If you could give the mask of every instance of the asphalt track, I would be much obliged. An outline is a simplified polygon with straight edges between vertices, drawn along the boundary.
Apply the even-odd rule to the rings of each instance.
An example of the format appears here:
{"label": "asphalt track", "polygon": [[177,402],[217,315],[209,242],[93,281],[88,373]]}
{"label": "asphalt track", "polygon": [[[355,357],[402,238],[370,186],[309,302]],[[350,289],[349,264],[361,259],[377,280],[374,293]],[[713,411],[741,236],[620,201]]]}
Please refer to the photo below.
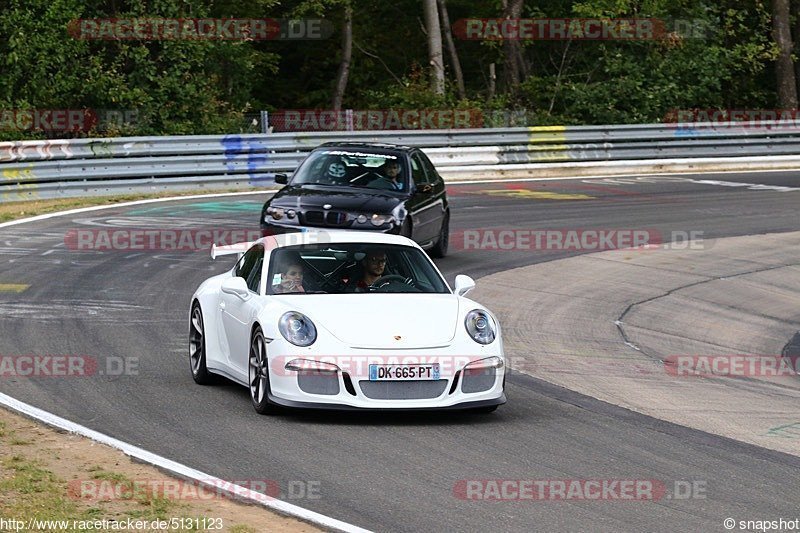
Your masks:
{"label": "asphalt track", "polygon": [[[300,413],[265,418],[253,412],[246,388],[230,385],[199,387],[190,378],[187,358],[188,300],[199,282],[231,264],[225,259],[212,264],[206,252],[78,252],[65,245],[65,235],[70,229],[114,227],[254,228],[262,198],[244,196],[160,203],[92,212],[0,229],[0,354],[82,354],[98,359],[102,371],[110,360],[136,361],[136,370],[125,375],[96,374],[90,377],[0,377],[0,391],[65,418],[227,480],[277,480],[288,501],[368,529],[380,531],[460,530],[724,531],[723,520],[770,520],[799,518],[800,458],[656,420],[562,389],[523,374],[510,375],[507,391],[510,402],[491,415],[419,413],[415,415]],[[710,238],[799,230],[798,190],[782,190],[800,185],[796,172],[634,179],[493,183],[450,186],[453,232],[477,229],[655,229],[662,235],[695,230]],[[483,501],[461,499],[464,480],[651,480],[669,492],[657,501]],[[579,253],[575,251],[532,251],[457,250],[438,263],[450,283],[458,272],[476,277]],[[683,499],[673,489],[694,483],[703,497]],[[310,481],[320,494],[310,498],[287,492]]]}

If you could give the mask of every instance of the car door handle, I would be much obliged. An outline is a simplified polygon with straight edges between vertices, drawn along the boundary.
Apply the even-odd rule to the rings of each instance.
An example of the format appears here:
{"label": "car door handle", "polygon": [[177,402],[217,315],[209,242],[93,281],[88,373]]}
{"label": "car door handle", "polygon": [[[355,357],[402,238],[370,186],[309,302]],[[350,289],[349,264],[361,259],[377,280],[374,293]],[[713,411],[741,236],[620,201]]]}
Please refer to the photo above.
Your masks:
{"label": "car door handle", "polygon": [[220,302],[219,307],[221,311],[224,311],[226,307],[226,306],[225,302]]}

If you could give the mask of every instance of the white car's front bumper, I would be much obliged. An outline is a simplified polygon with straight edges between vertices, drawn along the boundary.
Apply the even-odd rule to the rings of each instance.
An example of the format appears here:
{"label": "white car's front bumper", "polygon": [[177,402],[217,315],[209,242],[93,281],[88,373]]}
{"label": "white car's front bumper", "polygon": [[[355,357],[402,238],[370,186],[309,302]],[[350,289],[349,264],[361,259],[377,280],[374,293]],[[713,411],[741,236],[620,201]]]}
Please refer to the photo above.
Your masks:
{"label": "white car's front bumper", "polygon": [[[270,400],[277,404],[292,407],[340,409],[399,410],[464,409],[500,405],[506,402],[504,391],[506,367],[501,341],[485,346],[474,344],[465,356],[464,346],[451,346],[429,349],[379,351],[379,350],[350,349],[348,355],[318,355],[326,351],[317,347],[313,350],[294,347],[281,339],[276,339],[268,345],[267,351],[270,362]],[[438,362],[440,369],[439,379],[399,381],[371,381],[369,375],[369,364],[412,364],[418,362]],[[297,359],[337,364],[338,371],[286,370],[286,363]],[[501,367],[476,370],[464,370],[467,364],[495,356],[504,362]]]}

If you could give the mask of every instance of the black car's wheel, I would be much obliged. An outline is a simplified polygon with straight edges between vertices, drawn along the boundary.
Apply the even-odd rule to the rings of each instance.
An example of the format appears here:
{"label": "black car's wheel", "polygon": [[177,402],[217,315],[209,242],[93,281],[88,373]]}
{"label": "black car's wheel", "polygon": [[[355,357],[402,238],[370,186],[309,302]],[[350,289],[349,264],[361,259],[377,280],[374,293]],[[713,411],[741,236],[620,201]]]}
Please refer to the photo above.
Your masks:
{"label": "black car's wheel", "polygon": [[447,254],[449,243],[449,213],[447,213],[443,219],[439,234],[438,240],[435,246],[431,250],[431,256],[437,258],[444,258]]}
{"label": "black car's wheel", "polygon": [[411,222],[407,217],[401,226],[400,231],[400,235],[407,238],[412,239],[413,232]]}
{"label": "black car's wheel", "polygon": [[208,385],[216,382],[215,376],[207,371],[206,360],[206,353],[203,317],[201,307],[197,301],[192,305],[190,324],[190,365],[193,379],[197,383],[203,385]]}
{"label": "black car's wheel", "polygon": [[277,411],[277,407],[269,401],[268,395],[270,390],[269,379],[268,361],[263,333],[260,328],[257,328],[253,335],[250,347],[249,362],[249,386],[251,399],[256,412],[264,415],[275,414]]}

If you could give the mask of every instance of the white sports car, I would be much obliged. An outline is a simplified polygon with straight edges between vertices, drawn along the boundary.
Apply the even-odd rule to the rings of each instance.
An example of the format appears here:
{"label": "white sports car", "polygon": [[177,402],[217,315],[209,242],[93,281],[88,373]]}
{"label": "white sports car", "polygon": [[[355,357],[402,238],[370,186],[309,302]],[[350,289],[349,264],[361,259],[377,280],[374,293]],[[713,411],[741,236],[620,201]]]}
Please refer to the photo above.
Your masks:
{"label": "white sports car", "polygon": [[240,256],[233,269],[204,281],[191,298],[190,359],[192,376],[198,384],[211,384],[220,375],[248,387],[256,412],[269,415],[282,407],[407,410],[438,409],[473,409],[490,412],[506,401],[504,391],[506,366],[499,323],[488,309],[463,296],[476,285],[469,276],[458,275],[452,291],[435,265],[414,241],[400,236],[359,232],[332,231],[282,234],[263,238],[254,242],[212,248],[212,258],[233,253]]}

